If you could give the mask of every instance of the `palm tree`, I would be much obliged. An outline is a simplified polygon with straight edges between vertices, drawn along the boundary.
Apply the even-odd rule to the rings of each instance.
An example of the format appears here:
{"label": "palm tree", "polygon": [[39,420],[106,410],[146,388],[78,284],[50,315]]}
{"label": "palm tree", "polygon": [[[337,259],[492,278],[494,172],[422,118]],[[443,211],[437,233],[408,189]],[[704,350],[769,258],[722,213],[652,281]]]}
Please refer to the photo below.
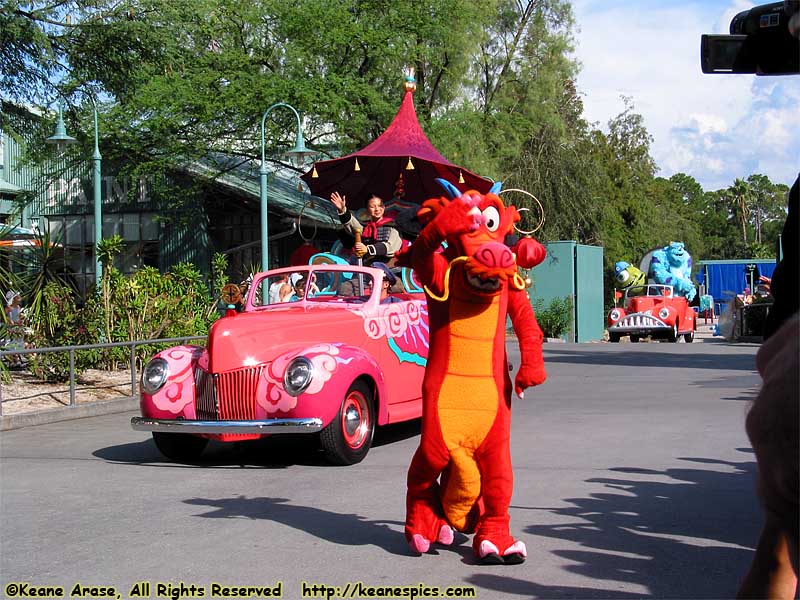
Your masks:
{"label": "palm tree", "polygon": [[749,219],[751,198],[751,188],[749,182],[736,178],[733,185],[728,188],[730,195],[734,201],[738,215],[742,228],[743,241],[745,248],[748,242],[747,237],[747,224]]}

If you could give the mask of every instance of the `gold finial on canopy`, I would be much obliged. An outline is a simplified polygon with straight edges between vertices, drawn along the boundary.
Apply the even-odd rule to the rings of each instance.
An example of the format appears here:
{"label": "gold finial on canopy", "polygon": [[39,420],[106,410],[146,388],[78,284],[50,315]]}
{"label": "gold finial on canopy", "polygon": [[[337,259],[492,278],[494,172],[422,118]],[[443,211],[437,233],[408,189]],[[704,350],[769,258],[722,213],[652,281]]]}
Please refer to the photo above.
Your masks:
{"label": "gold finial on canopy", "polygon": [[407,67],[405,70],[404,87],[405,91],[413,93],[416,89],[416,81],[414,75],[414,67]]}

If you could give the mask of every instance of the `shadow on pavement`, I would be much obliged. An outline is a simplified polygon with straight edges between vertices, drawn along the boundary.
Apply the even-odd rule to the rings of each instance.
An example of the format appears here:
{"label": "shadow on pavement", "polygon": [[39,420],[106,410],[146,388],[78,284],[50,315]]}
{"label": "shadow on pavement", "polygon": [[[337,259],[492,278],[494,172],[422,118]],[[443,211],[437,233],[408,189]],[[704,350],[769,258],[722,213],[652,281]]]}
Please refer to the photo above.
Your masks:
{"label": "shadow on pavement", "polygon": [[[466,578],[467,583],[489,590],[494,590],[507,594],[512,594],[516,597],[542,598],[551,599],[560,598],[583,599],[625,599],[642,598],[641,594],[627,593],[612,589],[599,589],[570,586],[556,586],[542,585],[529,581],[503,575],[487,574],[480,573],[472,575]],[[528,562],[532,561],[529,556]]]}
{"label": "shadow on pavement", "polygon": [[[708,468],[679,468],[662,471],[622,467],[608,469],[621,477],[588,479],[589,483],[601,485],[604,491],[582,498],[566,498],[567,507],[542,509],[564,518],[562,523],[545,525],[529,524],[524,530],[529,534],[570,541],[582,548],[557,550],[555,554],[571,562],[565,569],[580,575],[608,583],[602,591],[577,588],[548,587],[518,582],[519,592],[532,597],[572,597],[576,598],[627,597],[615,591],[615,582],[642,586],[650,592],[643,597],[662,598],[733,598],[749,566],[760,529],[760,510],[755,494],[755,462],[730,462],[701,458],[681,458],[688,463],[701,464]],[[751,453],[750,449],[741,448],[742,453]]]}
{"label": "shadow on pavement", "polygon": [[568,350],[545,348],[545,364],[554,363],[603,365],[670,368],[691,369],[710,369],[719,370],[723,365],[726,370],[756,371],[755,362],[755,353],[727,354],[723,357],[707,351],[693,351],[693,345],[668,345],[669,351],[654,351],[650,348],[646,351],[639,352],[635,350],[618,350],[618,345],[607,345],[608,350],[598,351],[598,344],[583,347],[573,346]]}
{"label": "shadow on pavement", "polygon": [[410,551],[401,532],[405,523],[397,521],[387,521],[369,520],[357,514],[334,512],[312,507],[291,504],[291,500],[284,498],[262,497],[248,498],[241,496],[237,498],[222,498],[218,499],[196,498],[185,500],[186,504],[209,509],[195,516],[217,519],[261,519],[280,523],[297,530],[304,531],[315,537],[341,546],[356,546],[371,545],[381,548],[391,554],[409,556]]}
{"label": "shadow on pavement", "polygon": [[297,435],[228,443],[224,443],[211,440],[199,459],[192,462],[177,463],[163,456],[150,438],[141,442],[106,447],[93,452],[94,456],[111,462],[134,465],[144,465],[152,467],[181,468],[265,468],[269,469],[284,468],[292,465],[323,466],[327,464],[320,450],[316,438],[312,439],[307,436]]}
{"label": "shadow on pavement", "polygon": [[[141,442],[116,445],[96,450],[93,455],[107,461],[125,464],[175,468],[227,468],[231,467],[244,468],[284,468],[295,465],[327,467],[331,465],[324,458],[316,435],[297,434],[277,436],[256,440],[228,443],[217,442],[212,439],[199,460],[188,463],[179,463],[169,460],[160,453],[151,437]],[[373,448],[399,442],[420,435],[421,420],[416,420],[378,428],[373,441]]]}

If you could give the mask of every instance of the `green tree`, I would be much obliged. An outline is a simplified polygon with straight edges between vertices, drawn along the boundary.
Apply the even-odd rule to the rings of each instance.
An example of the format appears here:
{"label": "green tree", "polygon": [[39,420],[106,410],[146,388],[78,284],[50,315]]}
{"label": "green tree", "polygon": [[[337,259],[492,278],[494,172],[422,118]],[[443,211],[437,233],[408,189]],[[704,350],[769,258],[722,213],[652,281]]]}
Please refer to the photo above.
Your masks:
{"label": "green tree", "polygon": [[773,184],[768,177],[762,174],[751,174],[747,179],[752,202],[751,218],[750,223],[754,230],[755,243],[764,245],[774,248],[778,230],[782,229],[787,213],[786,208],[787,204],[786,197],[789,188],[783,184]]}
{"label": "green tree", "polygon": [[115,324],[112,298],[113,280],[121,280],[121,273],[113,267],[114,258],[124,249],[124,241],[122,237],[117,235],[102,239],[96,246],[97,257],[102,266],[101,288],[100,293],[102,301],[104,320],[104,340],[108,342],[112,341],[112,332]]}
{"label": "green tree", "polygon": [[733,205],[736,216],[741,228],[743,245],[747,247],[748,239],[748,225],[751,209],[751,191],[748,182],[741,179],[737,178],[732,186],[727,189],[727,196]]}

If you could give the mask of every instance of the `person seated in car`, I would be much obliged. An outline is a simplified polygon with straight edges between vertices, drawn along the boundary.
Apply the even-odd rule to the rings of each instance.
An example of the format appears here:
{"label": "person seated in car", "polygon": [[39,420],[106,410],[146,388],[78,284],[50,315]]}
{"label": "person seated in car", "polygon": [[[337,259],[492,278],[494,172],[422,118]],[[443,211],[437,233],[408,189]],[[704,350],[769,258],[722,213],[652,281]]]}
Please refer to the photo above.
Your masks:
{"label": "person seated in car", "polygon": [[289,292],[281,297],[281,302],[294,302],[303,299],[305,295],[305,290],[306,278],[298,273],[294,273],[289,278],[290,289]]}
{"label": "person seated in car", "polygon": [[286,298],[292,295],[292,287],[289,281],[289,273],[284,273],[277,278],[269,287],[268,295],[270,304],[274,304],[287,301]]}
{"label": "person seated in car", "polygon": [[[371,266],[382,270],[384,274],[380,286],[380,303],[383,304],[398,302],[402,302],[402,299],[395,296],[390,296],[389,291],[397,282],[397,278],[387,265],[381,262],[374,262]],[[367,291],[367,296],[371,295],[371,285]]]}

